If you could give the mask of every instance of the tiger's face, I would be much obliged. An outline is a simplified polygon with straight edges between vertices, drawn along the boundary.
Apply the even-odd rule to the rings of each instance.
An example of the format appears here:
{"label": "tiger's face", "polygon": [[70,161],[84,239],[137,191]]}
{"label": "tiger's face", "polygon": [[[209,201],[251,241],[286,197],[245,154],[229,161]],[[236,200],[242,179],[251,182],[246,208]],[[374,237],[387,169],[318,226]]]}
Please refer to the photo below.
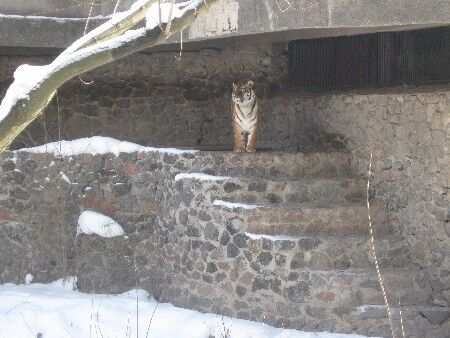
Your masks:
{"label": "tiger's face", "polygon": [[234,103],[240,106],[245,106],[253,104],[254,101],[256,97],[254,90],[254,83],[251,81],[246,82],[248,83],[242,84],[237,84],[233,83],[232,99]]}

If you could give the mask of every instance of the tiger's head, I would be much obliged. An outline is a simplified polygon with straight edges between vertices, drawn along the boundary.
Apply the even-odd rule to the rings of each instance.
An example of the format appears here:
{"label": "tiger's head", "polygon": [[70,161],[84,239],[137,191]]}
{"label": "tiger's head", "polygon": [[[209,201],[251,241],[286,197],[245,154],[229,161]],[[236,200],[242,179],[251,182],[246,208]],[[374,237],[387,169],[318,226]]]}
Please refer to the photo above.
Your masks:
{"label": "tiger's head", "polygon": [[254,91],[254,84],[251,80],[243,84],[237,84],[233,83],[232,99],[234,103],[240,106],[245,106],[252,105],[256,99],[256,95]]}

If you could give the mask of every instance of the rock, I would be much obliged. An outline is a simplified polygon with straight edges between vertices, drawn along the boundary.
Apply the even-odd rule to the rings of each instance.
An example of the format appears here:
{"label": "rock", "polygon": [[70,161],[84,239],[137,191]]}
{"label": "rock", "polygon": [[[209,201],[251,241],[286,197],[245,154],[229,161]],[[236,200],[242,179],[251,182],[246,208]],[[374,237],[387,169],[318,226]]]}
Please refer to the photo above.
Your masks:
{"label": "rock", "polygon": [[305,297],[310,295],[310,291],[309,287],[307,283],[303,281],[301,281],[296,284],[292,286],[285,288],[283,292],[283,296],[288,300],[292,302],[296,302],[301,303]]}
{"label": "rock", "polygon": [[237,286],[236,287],[236,294],[240,297],[242,297],[246,295],[247,291],[248,290],[244,287],[239,285]]}
{"label": "rock", "polygon": [[9,171],[13,171],[16,167],[15,163],[13,161],[9,160],[8,160],[3,163],[2,163],[1,167],[3,171],[7,172]]}
{"label": "rock", "polygon": [[272,260],[273,257],[271,253],[269,252],[262,252],[257,256],[257,260],[260,264],[265,265],[265,266],[270,264]]}
{"label": "rock", "polygon": [[325,314],[326,312],[324,308],[323,307],[311,306],[307,305],[309,306],[306,306],[306,313],[310,316],[314,318],[322,319],[325,318]]}
{"label": "rock", "polygon": [[228,231],[226,229],[222,234],[221,238],[220,239],[220,244],[224,246],[225,246],[229,243],[230,239],[230,235]]}
{"label": "rock", "polygon": [[442,324],[450,318],[450,308],[446,307],[448,308],[437,309],[429,308],[420,309],[419,312],[433,324],[438,325]]}
{"label": "rock", "polygon": [[308,251],[313,249],[320,245],[323,242],[318,238],[314,238],[306,237],[298,240],[298,245],[300,249]]}
{"label": "rock", "polygon": [[258,276],[256,276],[253,282],[252,288],[252,292],[254,292],[260,290],[269,290],[271,282],[271,281],[262,277]]}
{"label": "rock", "polygon": [[275,248],[278,250],[284,251],[289,250],[295,247],[295,241],[291,240],[278,240],[276,241],[275,242]]}
{"label": "rock", "polygon": [[238,256],[240,252],[238,247],[232,243],[229,243],[227,246],[227,257],[230,258],[234,258]]}
{"label": "rock", "polygon": [[242,233],[237,233],[237,234],[233,236],[233,243],[239,248],[243,248],[247,246],[247,241],[249,238],[248,236]]}
{"label": "rock", "polygon": [[304,267],[305,264],[304,259],[304,254],[300,252],[297,252],[293,257],[290,265],[291,269],[298,269]]}
{"label": "rock", "polygon": [[235,183],[231,182],[226,182],[228,183],[225,183],[223,188],[226,193],[230,193],[234,191],[238,190],[242,188],[241,186]]}
{"label": "rock", "polygon": [[214,273],[218,271],[216,264],[212,262],[209,262],[207,265],[206,272],[210,273]]}
{"label": "rock", "polygon": [[11,197],[16,199],[23,200],[28,200],[30,196],[28,192],[23,189],[23,188],[19,186],[15,186],[10,192]]}
{"label": "rock", "polygon": [[217,227],[217,226],[214,225],[214,223],[210,222],[206,224],[205,228],[204,237],[206,238],[204,239],[217,241],[219,237],[219,231]]}
{"label": "rock", "polygon": [[265,192],[267,188],[267,184],[263,182],[251,182],[248,187],[248,191],[263,192]]}

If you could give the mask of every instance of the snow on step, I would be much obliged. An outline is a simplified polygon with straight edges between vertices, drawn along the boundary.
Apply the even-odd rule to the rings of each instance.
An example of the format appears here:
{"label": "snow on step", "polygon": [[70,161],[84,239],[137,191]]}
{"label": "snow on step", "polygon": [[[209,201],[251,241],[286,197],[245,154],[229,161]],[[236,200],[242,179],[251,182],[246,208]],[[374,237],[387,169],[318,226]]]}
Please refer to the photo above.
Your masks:
{"label": "snow on step", "polygon": [[239,209],[237,208],[243,209],[250,210],[258,208],[262,207],[261,206],[248,204],[238,203],[234,203],[221,200],[214,200],[213,205],[216,206],[220,206],[229,209]]}
{"label": "snow on step", "polygon": [[[231,331],[227,337],[234,338],[242,337],[271,338],[360,338],[364,336],[349,334],[337,334],[325,332],[306,332],[289,329],[277,328],[261,323],[216,315],[179,308],[167,303],[157,303],[145,290],[132,290],[119,295],[97,294],[86,294],[75,290],[76,277],[71,277],[67,280],[59,280],[49,284],[16,285],[10,284],[0,285],[0,336],[5,337],[26,338],[40,336],[47,338],[72,337],[89,337],[92,330],[101,331],[104,337],[145,336],[156,338],[176,337],[193,338],[221,337],[224,329]],[[153,320],[149,326],[151,315]],[[135,331],[139,327],[139,334]]]}
{"label": "snow on step", "polygon": [[218,176],[210,175],[202,173],[181,173],[176,175],[174,179],[175,181],[186,180],[208,181],[221,181],[230,180],[231,178],[232,177],[222,176]]}
{"label": "snow on step", "polygon": [[89,235],[94,234],[101,236],[101,237],[110,238],[124,235],[125,233],[122,227],[115,221],[111,218],[102,214],[96,212],[90,211],[85,211],[80,214],[78,221],[77,235],[81,234],[85,234]]}
{"label": "snow on step", "polygon": [[[351,203],[332,205],[317,205],[310,203],[300,203],[293,205],[285,204],[275,205],[269,205],[263,208],[246,211],[247,222],[248,226],[247,231],[254,233],[263,233],[269,235],[306,236],[312,235],[317,236],[356,236],[367,235],[368,231],[367,214],[367,208],[361,203]],[[385,206],[377,203],[372,204],[373,222],[375,234],[385,236],[394,230],[389,225]]]}
{"label": "snow on step", "polygon": [[255,240],[266,239],[272,241],[286,241],[284,240],[296,241],[305,237],[300,236],[300,237],[289,236],[283,235],[273,235],[257,234],[246,232],[245,235],[247,235],[250,239]]}

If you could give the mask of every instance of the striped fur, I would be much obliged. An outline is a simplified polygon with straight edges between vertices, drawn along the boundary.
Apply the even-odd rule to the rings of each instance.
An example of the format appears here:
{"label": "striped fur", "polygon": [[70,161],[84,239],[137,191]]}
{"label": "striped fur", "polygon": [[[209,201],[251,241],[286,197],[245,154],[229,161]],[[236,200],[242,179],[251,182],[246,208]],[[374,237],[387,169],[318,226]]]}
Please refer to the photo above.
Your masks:
{"label": "striped fur", "polygon": [[254,89],[254,85],[252,81],[248,81],[247,83],[237,85],[233,83],[233,87],[231,108],[234,137],[234,150],[238,152],[254,152],[255,150],[256,139],[258,124],[258,101]]}

